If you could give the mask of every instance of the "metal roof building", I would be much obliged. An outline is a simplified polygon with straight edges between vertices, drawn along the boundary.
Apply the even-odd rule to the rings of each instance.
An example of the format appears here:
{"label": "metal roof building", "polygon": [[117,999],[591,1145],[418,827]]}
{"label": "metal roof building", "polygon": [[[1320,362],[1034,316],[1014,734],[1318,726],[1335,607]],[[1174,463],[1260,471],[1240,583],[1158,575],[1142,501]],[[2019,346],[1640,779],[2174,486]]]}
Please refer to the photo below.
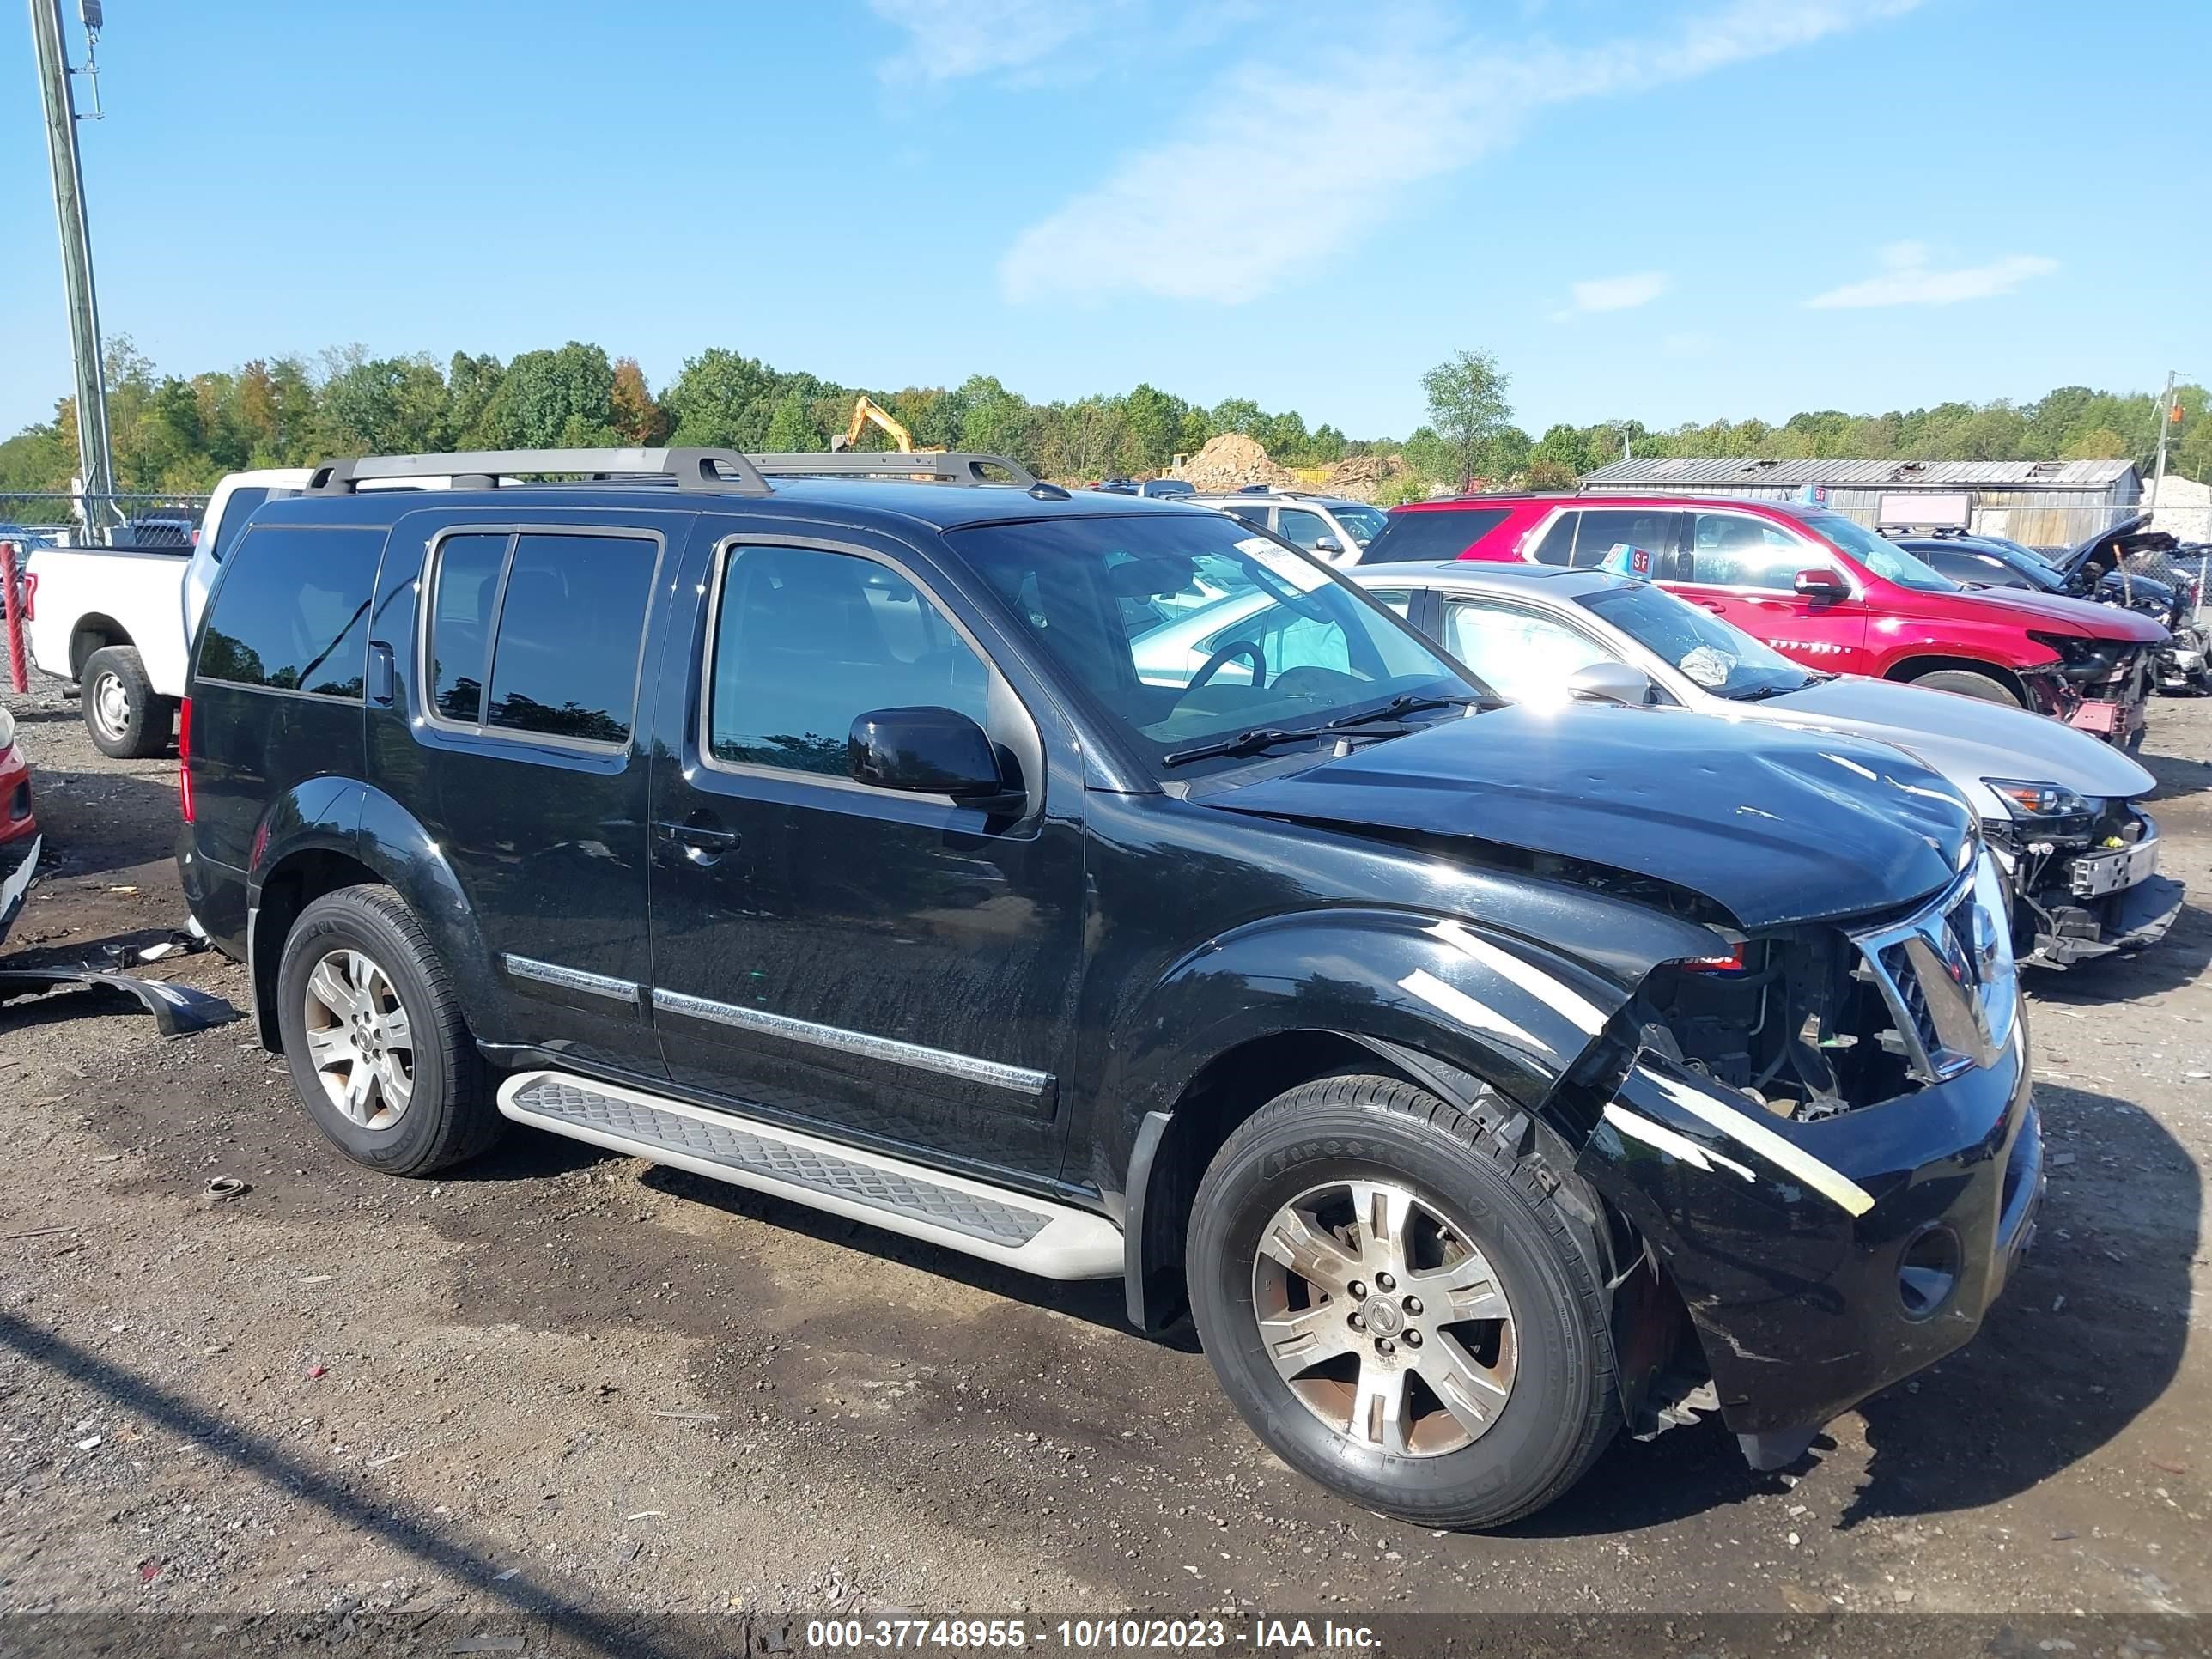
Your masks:
{"label": "metal roof building", "polygon": [[2144,492],[2142,477],[2130,460],[2010,461],[1783,460],[1674,457],[1627,459],[1586,474],[1581,487],[1589,493],[1659,493],[1793,500],[1811,497],[1867,525],[1957,526],[2044,547],[2069,546],[2138,508]]}

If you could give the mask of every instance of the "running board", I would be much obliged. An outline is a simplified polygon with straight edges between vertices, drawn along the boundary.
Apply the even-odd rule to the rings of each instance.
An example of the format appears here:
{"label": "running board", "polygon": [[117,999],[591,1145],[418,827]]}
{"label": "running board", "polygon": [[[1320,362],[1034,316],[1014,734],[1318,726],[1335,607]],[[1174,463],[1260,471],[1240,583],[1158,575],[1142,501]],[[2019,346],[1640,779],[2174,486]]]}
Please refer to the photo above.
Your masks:
{"label": "running board", "polygon": [[713,1179],[744,1187],[1050,1279],[1067,1280],[1120,1277],[1124,1268],[1123,1234],[1102,1216],[730,1113],[556,1071],[531,1070],[508,1077],[497,1091],[500,1111],[511,1120]]}

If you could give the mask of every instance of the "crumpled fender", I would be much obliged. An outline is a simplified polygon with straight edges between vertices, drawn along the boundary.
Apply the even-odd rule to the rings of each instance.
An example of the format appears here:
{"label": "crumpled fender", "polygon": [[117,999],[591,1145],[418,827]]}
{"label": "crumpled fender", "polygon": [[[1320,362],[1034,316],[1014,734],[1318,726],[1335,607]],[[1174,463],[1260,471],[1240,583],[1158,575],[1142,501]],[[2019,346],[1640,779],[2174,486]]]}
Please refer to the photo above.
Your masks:
{"label": "crumpled fender", "polygon": [[1526,1109],[1538,1109],[1631,993],[1531,942],[1459,920],[1405,911],[1344,908],[1273,916],[1210,939],[1178,962],[1120,1018],[1101,1098],[1118,1102],[1133,1121],[1149,1110],[1169,1110],[1206,1065],[1244,1043],[1277,1033],[1316,1030],[1415,1050],[1469,1073]]}

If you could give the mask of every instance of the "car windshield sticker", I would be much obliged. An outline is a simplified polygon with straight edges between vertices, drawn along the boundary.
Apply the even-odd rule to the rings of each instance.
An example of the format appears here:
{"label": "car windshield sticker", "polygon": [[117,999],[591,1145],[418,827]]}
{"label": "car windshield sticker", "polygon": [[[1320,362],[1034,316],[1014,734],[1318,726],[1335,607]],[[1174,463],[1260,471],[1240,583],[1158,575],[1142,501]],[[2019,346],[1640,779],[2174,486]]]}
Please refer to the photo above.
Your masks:
{"label": "car windshield sticker", "polygon": [[1730,655],[1708,646],[1698,646],[1686,653],[1678,662],[1679,668],[1696,684],[1707,689],[1715,689],[1725,684],[1737,662]]}
{"label": "car windshield sticker", "polygon": [[1329,583],[1331,578],[1312,562],[1264,538],[1255,537],[1243,539],[1236,544],[1237,548],[1300,593],[1310,592]]}
{"label": "car windshield sticker", "polygon": [[1598,568],[1611,574],[1649,578],[1651,573],[1652,556],[1649,550],[1622,543],[1614,543]]}

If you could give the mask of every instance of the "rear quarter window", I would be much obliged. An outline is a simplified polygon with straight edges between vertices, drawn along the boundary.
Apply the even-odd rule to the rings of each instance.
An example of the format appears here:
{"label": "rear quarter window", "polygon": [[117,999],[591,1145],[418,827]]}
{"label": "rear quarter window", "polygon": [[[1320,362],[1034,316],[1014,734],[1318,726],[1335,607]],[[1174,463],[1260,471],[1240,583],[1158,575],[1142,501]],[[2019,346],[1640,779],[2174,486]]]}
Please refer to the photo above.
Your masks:
{"label": "rear quarter window", "polygon": [[1391,514],[1389,526],[1364,550],[1362,562],[1450,561],[1460,557],[1504,521],[1509,514],[1506,508],[1413,510]]}
{"label": "rear quarter window", "polygon": [[197,665],[198,677],[258,688],[356,700],[362,695],[369,608],[386,532],[380,528],[319,528],[266,525],[253,526],[235,546],[216,592]]}

